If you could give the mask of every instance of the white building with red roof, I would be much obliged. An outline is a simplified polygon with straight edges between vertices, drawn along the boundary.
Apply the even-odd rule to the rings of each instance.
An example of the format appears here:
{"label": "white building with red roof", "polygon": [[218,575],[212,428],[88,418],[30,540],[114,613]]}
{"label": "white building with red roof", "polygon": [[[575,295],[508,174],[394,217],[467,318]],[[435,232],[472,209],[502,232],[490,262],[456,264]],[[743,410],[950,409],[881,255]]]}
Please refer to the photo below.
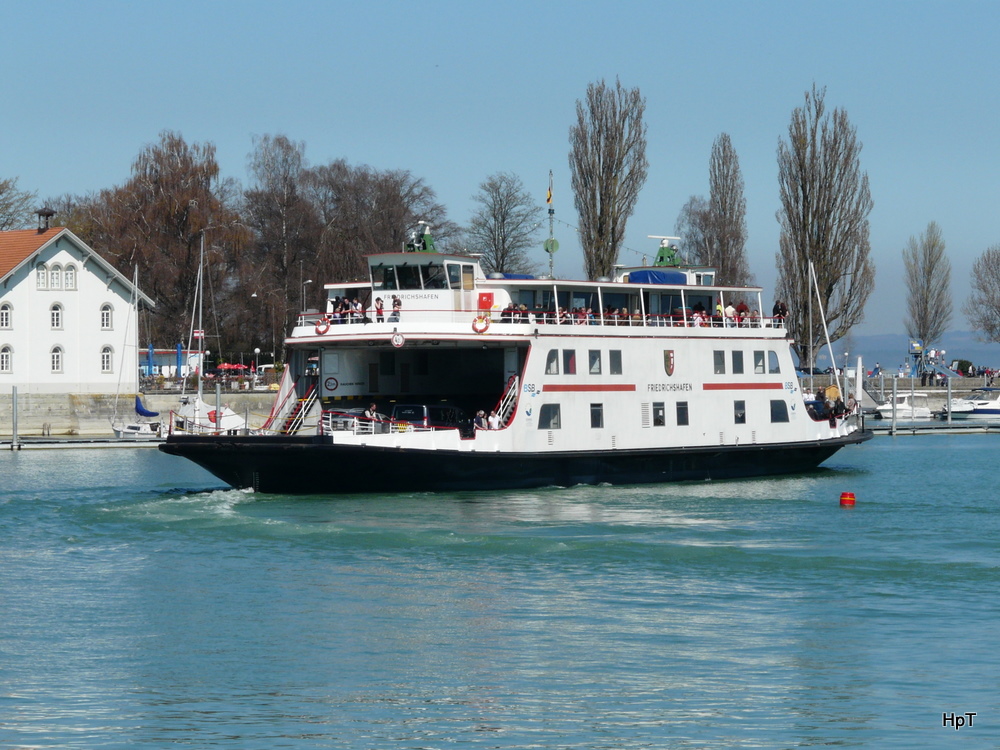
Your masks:
{"label": "white building with red roof", "polygon": [[0,232],[0,394],[10,394],[14,385],[19,393],[50,394],[96,394],[135,393],[138,389],[137,306],[155,306],[152,300],[67,228],[47,226],[46,222],[37,229]]}

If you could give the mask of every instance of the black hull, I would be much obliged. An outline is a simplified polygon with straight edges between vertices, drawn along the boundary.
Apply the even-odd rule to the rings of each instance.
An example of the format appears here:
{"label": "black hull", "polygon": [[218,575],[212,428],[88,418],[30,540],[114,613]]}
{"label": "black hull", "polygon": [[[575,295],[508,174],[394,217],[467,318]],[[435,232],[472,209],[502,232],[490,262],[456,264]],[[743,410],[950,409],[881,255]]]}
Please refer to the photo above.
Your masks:
{"label": "black hull", "polygon": [[158,449],[193,461],[231,486],[281,494],[314,494],[515,489],[582,484],[637,484],[712,479],[731,479],[797,473],[813,469],[841,448],[873,437],[871,431],[861,431],[844,438],[789,444],[576,452],[517,453],[434,451],[331,444],[318,437],[256,436],[171,436]]}

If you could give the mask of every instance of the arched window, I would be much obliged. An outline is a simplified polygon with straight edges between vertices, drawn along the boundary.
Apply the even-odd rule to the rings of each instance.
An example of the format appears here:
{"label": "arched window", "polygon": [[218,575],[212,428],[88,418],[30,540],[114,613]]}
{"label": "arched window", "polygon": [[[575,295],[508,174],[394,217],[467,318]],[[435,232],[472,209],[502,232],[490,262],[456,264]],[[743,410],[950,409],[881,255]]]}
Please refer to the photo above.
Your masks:
{"label": "arched window", "polygon": [[62,288],[62,271],[60,266],[55,265],[50,268],[49,279],[49,287],[54,290]]}
{"label": "arched window", "polygon": [[63,370],[63,349],[58,346],[52,348],[50,353],[51,369],[51,373],[61,373]]}
{"label": "arched window", "polygon": [[67,290],[76,290],[76,270],[74,265],[67,265],[64,270],[64,288]]}
{"label": "arched window", "polygon": [[36,289],[43,290],[48,288],[48,270],[46,266],[40,263],[36,268]]}
{"label": "arched window", "polygon": [[113,372],[113,351],[111,346],[104,346],[101,351],[101,369],[102,373],[109,373]]}
{"label": "arched window", "polygon": [[0,329],[10,329],[12,326],[12,308],[9,303],[0,304]]}
{"label": "arched window", "polygon": [[113,316],[112,318],[113,309],[110,304],[104,304],[101,308],[101,326],[102,330],[111,330],[113,327]]}
{"label": "arched window", "polygon": [[0,374],[7,374],[12,372],[12,348],[6,344],[0,350]]}
{"label": "arched window", "polygon": [[57,303],[52,305],[50,309],[50,313],[51,329],[61,329],[63,325],[63,309],[61,305]]}

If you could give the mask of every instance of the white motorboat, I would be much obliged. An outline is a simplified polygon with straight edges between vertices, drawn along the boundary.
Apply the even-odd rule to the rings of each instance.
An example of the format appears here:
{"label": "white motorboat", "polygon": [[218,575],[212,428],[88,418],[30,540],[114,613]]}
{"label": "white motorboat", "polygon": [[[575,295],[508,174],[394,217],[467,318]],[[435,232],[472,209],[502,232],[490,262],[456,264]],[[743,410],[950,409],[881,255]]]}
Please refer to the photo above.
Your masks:
{"label": "white motorboat", "polygon": [[950,403],[945,408],[944,415],[946,419],[949,413],[952,419],[967,419],[1000,420],[1000,388],[982,387],[965,396],[951,399]]}
{"label": "white motorboat", "polygon": [[894,400],[890,399],[887,403],[877,406],[876,411],[879,418],[892,419],[894,414],[897,420],[918,420],[931,419],[932,415],[927,394],[921,393],[898,393]]}

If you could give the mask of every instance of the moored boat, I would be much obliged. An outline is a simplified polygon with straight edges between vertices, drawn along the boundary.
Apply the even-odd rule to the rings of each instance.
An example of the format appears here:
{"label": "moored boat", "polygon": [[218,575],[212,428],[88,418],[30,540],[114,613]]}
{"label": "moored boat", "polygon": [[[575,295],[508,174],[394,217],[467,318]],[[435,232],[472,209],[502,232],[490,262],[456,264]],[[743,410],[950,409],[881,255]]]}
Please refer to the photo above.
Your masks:
{"label": "moored boat", "polygon": [[951,399],[950,403],[946,405],[942,413],[943,417],[947,418],[950,412],[951,419],[967,419],[1000,420],[1000,388],[984,387],[975,390],[965,396]]}
{"label": "moored boat", "polygon": [[887,402],[876,407],[877,418],[892,419],[894,415],[897,420],[919,420],[932,419],[933,413],[929,406],[929,400],[926,393],[897,393],[894,400],[891,399]]}
{"label": "moored boat", "polygon": [[[716,286],[713,268],[681,266],[663,252],[654,267],[622,268],[612,280],[574,281],[484,273],[475,257],[415,251],[370,255],[368,281],[326,285],[326,311],[301,314],[286,343],[289,359],[269,420],[256,434],[170,435],[160,450],[193,460],[227,483],[268,492],[305,493],[497,489],[585,483],[639,483],[770,475],[811,470],[842,447],[871,438],[859,413],[813,418],[805,407],[783,321],[760,316],[762,289]],[[358,409],[375,404],[375,418],[358,415]],[[341,300],[360,301],[346,315]],[[714,315],[729,308],[740,313]]]}

